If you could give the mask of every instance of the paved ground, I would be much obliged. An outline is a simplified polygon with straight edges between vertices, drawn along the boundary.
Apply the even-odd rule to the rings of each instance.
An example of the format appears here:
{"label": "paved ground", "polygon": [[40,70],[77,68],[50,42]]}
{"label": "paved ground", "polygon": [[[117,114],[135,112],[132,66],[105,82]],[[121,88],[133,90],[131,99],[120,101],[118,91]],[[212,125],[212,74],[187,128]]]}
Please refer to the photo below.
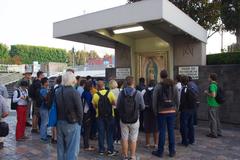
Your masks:
{"label": "paved ground", "polygon": [[[224,137],[216,139],[211,139],[204,136],[208,130],[204,125],[199,125],[201,126],[196,127],[196,144],[187,148],[179,146],[177,146],[177,156],[172,159],[187,160],[240,160],[240,128],[229,127],[223,131]],[[48,144],[44,144],[39,141],[39,136],[35,134],[30,135],[30,129],[27,129],[30,139],[23,142],[16,142],[14,137],[15,135],[15,125],[16,121],[14,116],[9,116],[6,120],[10,123],[11,131],[10,135],[5,139],[5,148],[2,150],[0,150],[0,160],[55,160],[57,155],[56,154],[56,145]],[[159,159],[151,155],[152,149],[148,149],[144,147],[144,135],[140,133],[140,141],[139,141],[137,153],[141,160],[156,160]],[[112,157],[100,156],[95,152],[85,152],[81,150],[79,156],[79,160],[101,160],[120,159],[120,156]],[[176,135],[177,142],[181,140],[177,130]],[[97,147],[96,141],[92,141],[91,144]],[[169,159],[166,152],[164,159]],[[118,151],[120,146],[116,146],[116,148]]]}

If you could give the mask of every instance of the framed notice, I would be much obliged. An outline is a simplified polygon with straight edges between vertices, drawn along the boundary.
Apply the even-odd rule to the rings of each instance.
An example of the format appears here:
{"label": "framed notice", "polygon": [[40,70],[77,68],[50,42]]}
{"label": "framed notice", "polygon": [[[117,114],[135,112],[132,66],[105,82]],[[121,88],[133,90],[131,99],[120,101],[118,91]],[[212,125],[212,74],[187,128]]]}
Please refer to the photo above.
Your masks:
{"label": "framed notice", "polygon": [[125,79],[126,77],[131,75],[131,71],[130,68],[116,68],[116,79]]}
{"label": "framed notice", "polygon": [[196,80],[199,79],[199,67],[197,66],[187,66],[185,67],[179,67],[178,70],[178,74],[181,75],[191,76],[193,80],[194,79]]}

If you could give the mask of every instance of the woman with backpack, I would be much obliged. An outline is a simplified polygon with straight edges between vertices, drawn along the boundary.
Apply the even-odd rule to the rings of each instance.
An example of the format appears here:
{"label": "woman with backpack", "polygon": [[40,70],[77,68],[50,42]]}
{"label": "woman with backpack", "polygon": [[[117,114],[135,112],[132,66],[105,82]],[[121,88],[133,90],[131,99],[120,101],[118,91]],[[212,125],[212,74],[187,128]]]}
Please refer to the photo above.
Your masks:
{"label": "woman with backpack", "polygon": [[[152,104],[152,100],[153,92],[156,82],[155,84],[155,80],[150,80],[150,81],[147,87],[142,92],[144,99],[145,107],[146,107],[144,111],[144,122],[146,137],[146,146],[147,148],[152,147],[157,148],[158,144],[158,135],[157,120],[157,116],[155,116],[153,111]],[[154,145],[150,145],[150,139],[151,133],[153,133],[154,143]]]}
{"label": "woman with backpack", "polygon": [[28,99],[28,92],[27,88],[28,86],[28,82],[26,81],[21,81],[20,83],[20,87],[14,91],[13,96],[13,103],[17,103],[17,109],[16,107],[17,117],[16,134],[16,141],[20,141],[26,139],[27,137],[25,136],[26,120],[27,109]]}

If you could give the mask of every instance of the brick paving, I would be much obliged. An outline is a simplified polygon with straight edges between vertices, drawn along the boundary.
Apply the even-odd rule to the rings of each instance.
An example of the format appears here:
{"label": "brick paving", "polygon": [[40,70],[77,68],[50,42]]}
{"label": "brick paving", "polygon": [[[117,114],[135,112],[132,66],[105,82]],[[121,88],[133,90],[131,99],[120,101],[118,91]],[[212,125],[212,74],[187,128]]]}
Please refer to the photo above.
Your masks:
{"label": "brick paving", "polygon": [[[186,160],[240,160],[240,129],[232,127],[225,128],[223,131],[223,137],[216,139],[212,139],[205,136],[208,131],[206,125],[202,124],[196,128],[196,144],[187,148],[179,146],[176,147],[177,154],[175,158],[171,158],[171,159]],[[52,144],[45,144],[41,143],[39,139],[39,135],[30,133],[30,128],[27,129],[27,134],[31,137],[27,140],[22,142],[15,142],[15,131],[16,117],[12,115],[5,120],[10,123],[11,131],[8,137],[5,138],[5,145],[4,149],[0,150],[0,160],[55,160],[57,156],[56,151],[56,145]],[[155,160],[160,159],[151,155],[152,149],[148,149],[144,147],[144,134],[141,133],[139,139],[137,152],[137,156],[142,160]],[[101,156],[98,155],[97,152],[86,152],[81,149],[79,156],[79,160],[117,160],[121,159],[120,156],[113,157]],[[176,141],[179,142],[180,140],[179,132],[176,130]],[[91,144],[97,148],[97,141],[91,141]],[[163,159],[169,159],[167,155],[167,147],[165,150],[165,155]],[[116,149],[120,151],[120,145],[115,145]]]}

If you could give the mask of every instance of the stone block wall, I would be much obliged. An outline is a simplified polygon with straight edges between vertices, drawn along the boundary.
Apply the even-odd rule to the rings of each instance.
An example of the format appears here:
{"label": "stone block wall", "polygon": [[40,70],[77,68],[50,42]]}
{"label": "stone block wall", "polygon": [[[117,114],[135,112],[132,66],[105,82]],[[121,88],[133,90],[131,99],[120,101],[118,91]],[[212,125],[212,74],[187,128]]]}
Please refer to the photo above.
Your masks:
{"label": "stone block wall", "polygon": [[[226,102],[221,106],[220,111],[220,118],[222,122],[240,125],[240,69],[239,71],[240,65],[210,65],[208,66],[199,66],[199,80],[196,80],[196,82],[199,86],[201,91],[201,102],[200,106],[198,110],[198,118],[202,120],[208,120],[208,111],[207,100],[206,95],[202,92],[204,92],[204,90],[208,89],[209,82],[208,81],[208,74],[214,72],[218,74],[218,82],[219,84],[223,89],[225,93],[226,98]],[[178,67],[180,66],[175,66],[174,71],[175,75],[179,74],[178,73]]]}

